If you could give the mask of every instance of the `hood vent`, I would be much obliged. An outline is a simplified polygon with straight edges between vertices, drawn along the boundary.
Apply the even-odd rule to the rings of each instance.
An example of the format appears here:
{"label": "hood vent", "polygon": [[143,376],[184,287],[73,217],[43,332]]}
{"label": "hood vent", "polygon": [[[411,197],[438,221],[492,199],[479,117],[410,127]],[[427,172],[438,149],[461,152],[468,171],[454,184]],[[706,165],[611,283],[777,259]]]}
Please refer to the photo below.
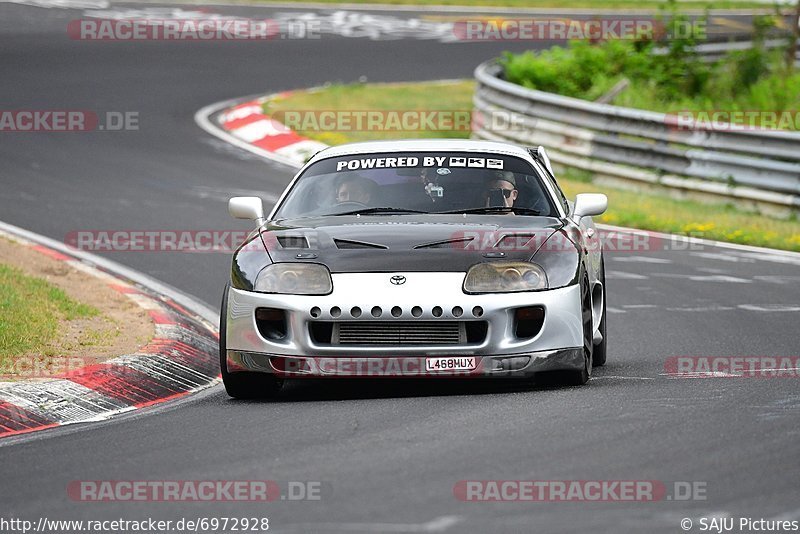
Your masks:
{"label": "hood vent", "polygon": [[287,249],[306,249],[310,248],[307,238],[304,236],[278,236],[277,239],[281,247]]}
{"label": "hood vent", "polygon": [[[536,238],[536,234],[518,234],[507,234],[502,236],[494,246],[496,248],[518,250],[529,245],[532,239]],[[535,249],[531,249],[532,253]]]}
{"label": "hood vent", "polygon": [[388,249],[388,247],[383,245],[365,242],[348,240],[340,239],[334,239],[334,242],[339,249]]}
{"label": "hood vent", "polygon": [[413,247],[415,249],[424,249],[428,248],[441,249],[454,248],[459,249],[466,248],[467,244],[473,241],[474,237],[468,237],[466,238],[454,239],[442,241],[420,244]]}

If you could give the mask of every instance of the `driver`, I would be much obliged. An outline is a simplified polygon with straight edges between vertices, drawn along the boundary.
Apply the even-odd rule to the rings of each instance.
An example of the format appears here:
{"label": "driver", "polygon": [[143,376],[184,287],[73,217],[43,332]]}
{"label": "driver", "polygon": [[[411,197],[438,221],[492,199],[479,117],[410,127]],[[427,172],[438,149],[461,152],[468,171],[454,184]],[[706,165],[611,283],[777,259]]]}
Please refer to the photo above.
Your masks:
{"label": "driver", "polygon": [[[504,206],[505,207],[513,207],[514,203],[518,196],[518,191],[516,185],[516,180],[513,172],[507,171],[495,171],[487,183],[485,193],[486,207]],[[496,202],[502,197],[502,204]]]}
{"label": "driver", "polygon": [[372,196],[371,192],[374,187],[374,183],[369,179],[359,176],[345,176],[337,186],[336,195],[336,201],[340,204],[350,202],[354,202],[366,205],[370,202]]}

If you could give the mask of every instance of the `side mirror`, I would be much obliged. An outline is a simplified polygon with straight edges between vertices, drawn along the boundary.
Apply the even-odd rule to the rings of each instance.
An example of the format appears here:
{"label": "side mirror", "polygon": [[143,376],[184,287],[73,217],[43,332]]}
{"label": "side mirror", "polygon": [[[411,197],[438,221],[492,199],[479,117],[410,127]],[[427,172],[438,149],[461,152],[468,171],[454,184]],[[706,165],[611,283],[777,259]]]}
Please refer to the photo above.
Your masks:
{"label": "side mirror", "polygon": [[260,198],[256,197],[234,197],[229,200],[228,207],[229,214],[235,218],[240,219],[254,220],[260,223],[264,220],[263,204]]}
{"label": "side mirror", "polygon": [[608,201],[606,195],[597,193],[585,193],[576,195],[573,211],[573,217],[577,220],[585,216],[592,216],[599,215],[605,212],[608,205]]}

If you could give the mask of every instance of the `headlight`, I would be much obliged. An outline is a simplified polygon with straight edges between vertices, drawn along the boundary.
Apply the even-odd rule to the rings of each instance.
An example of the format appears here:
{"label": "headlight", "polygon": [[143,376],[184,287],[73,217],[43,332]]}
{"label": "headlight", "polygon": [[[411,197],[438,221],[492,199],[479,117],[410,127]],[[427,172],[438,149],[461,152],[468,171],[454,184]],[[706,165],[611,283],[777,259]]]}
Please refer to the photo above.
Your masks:
{"label": "headlight", "polygon": [[301,295],[322,295],[329,294],[332,290],[332,279],[329,271],[324,265],[309,263],[280,263],[267,266],[258,273],[254,287],[254,291],[268,293],[292,294]]}
{"label": "headlight", "polygon": [[468,293],[498,293],[528,291],[547,289],[547,278],[543,269],[538,265],[527,262],[498,261],[475,264],[468,271],[464,281],[463,290]]}

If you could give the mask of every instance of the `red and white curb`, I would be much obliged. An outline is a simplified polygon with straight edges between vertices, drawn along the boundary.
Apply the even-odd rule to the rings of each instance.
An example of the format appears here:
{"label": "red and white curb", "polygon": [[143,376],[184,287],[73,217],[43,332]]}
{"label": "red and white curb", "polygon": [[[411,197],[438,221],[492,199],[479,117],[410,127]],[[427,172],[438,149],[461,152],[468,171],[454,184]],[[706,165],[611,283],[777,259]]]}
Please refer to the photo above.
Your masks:
{"label": "red and white curb", "polygon": [[284,92],[258,97],[248,97],[221,102],[204,107],[195,114],[195,122],[208,133],[225,141],[263,157],[299,169],[315,153],[330,145],[303,137],[263,112],[263,104],[271,99],[288,96],[292,92]]}
{"label": "red and white curb", "polygon": [[32,248],[97,278],[99,283],[104,283],[123,294],[147,311],[155,324],[154,338],[139,351],[41,380],[0,382],[0,438],[68,424],[103,420],[115,415],[184,396],[216,384],[219,380],[217,315],[206,306],[157,281],[109,260],[71,249],[61,243],[0,221],[0,236]]}

